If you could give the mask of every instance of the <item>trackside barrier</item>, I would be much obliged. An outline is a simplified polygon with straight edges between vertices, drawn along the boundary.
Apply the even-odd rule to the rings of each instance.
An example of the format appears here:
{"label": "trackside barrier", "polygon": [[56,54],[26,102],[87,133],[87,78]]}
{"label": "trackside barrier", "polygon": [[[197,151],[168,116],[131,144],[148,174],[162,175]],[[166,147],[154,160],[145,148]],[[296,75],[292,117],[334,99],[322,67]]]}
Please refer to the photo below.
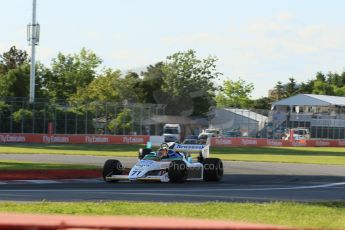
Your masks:
{"label": "trackside barrier", "polygon": [[48,143],[61,144],[145,144],[151,137],[147,135],[113,135],[115,136],[109,135],[73,135],[65,134],[67,135],[59,134],[51,134],[53,135],[47,134],[0,134],[0,143],[45,143],[50,144]]}
{"label": "trackside barrier", "polygon": [[[43,143],[50,144],[48,143],[61,144],[145,144],[150,140],[155,143],[162,143],[162,137],[158,136],[140,135],[83,135],[61,134],[8,134],[4,133],[0,135],[0,143]],[[216,147],[240,147],[244,146],[251,147],[262,147],[266,146],[287,147],[301,146],[302,147],[345,147],[345,140],[299,140],[299,141],[263,139],[247,138],[211,138],[211,146]]]}
{"label": "trackside barrier", "polygon": [[154,229],[158,230],[168,229],[172,230],[177,229],[199,230],[203,229],[232,230],[265,230],[263,229],[272,230],[285,230],[292,229],[277,226],[241,223],[235,222],[217,221],[199,220],[193,219],[171,218],[145,217],[127,217],[123,216],[105,217],[79,216],[55,215],[39,215],[17,214],[0,214],[0,229],[9,229],[24,230],[33,229],[38,230],[85,229],[101,229],[105,230],[109,229],[116,230],[141,230]]}
{"label": "trackside barrier", "polygon": [[263,147],[267,146],[276,147],[299,147],[297,146],[304,147],[345,147],[345,140],[296,140],[292,141],[288,140],[278,140],[266,139],[244,138],[211,138],[211,146],[214,147]]}

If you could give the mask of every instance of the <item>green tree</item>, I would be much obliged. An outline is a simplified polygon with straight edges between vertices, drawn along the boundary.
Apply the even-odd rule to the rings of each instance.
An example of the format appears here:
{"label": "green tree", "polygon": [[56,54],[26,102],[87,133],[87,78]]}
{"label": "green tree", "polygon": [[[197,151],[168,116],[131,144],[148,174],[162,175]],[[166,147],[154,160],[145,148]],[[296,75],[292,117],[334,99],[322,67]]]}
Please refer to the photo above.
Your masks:
{"label": "green tree", "polygon": [[326,80],[326,76],[321,72],[317,72],[316,75],[316,80],[323,82],[327,81]]}
{"label": "green tree", "polygon": [[83,88],[79,88],[77,93],[71,97],[73,101],[84,102],[89,102],[94,101],[105,102],[109,101],[118,102],[122,99],[118,88],[121,84],[121,78],[120,80],[121,73],[119,70],[115,70],[107,69],[99,76],[93,80],[90,84]]}
{"label": "green tree", "polygon": [[10,70],[15,69],[25,64],[28,64],[29,62],[28,56],[27,52],[22,50],[18,50],[15,46],[12,46],[8,52],[4,52],[1,56],[0,54],[0,75],[3,74],[7,73]]}
{"label": "green tree", "polygon": [[164,79],[165,75],[163,71],[163,69],[165,65],[163,62],[159,62],[154,65],[150,65],[150,66],[146,68],[148,69],[140,74],[143,76],[143,80],[140,83],[140,87],[142,91],[142,93],[141,102],[146,103],[153,103],[153,104],[157,103],[156,99],[155,98],[155,93],[163,91],[162,90],[162,86],[164,82]]}
{"label": "green tree", "polygon": [[280,100],[285,97],[284,86],[281,81],[278,81],[274,89],[275,93],[275,97],[274,99]]}
{"label": "green tree", "polygon": [[240,79],[236,81],[228,80],[224,81],[223,86],[222,92],[216,96],[217,106],[219,107],[223,107],[244,108],[248,108],[251,106],[252,102],[250,98],[251,93],[254,89],[254,85],[251,83],[246,83],[244,79]]}
{"label": "green tree", "polygon": [[334,89],[332,85],[331,85],[327,82],[323,80],[319,79],[318,79],[313,82],[313,89],[312,93],[314,94],[329,95],[334,95]]}
{"label": "green tree", "polygon": [[141,80],[138,74],[132,72],[128,73],[123,77],[119,70],[113,70],[109,68],[102,72],[103,73],[93,80],[90,84],[83,88],[79,88],[77,93],[71,97],[72,101],[87,102],[93,101],[104,102],[122,103],[125,99],[128,102],[135,103],[139,101],[140,96],[142,92],[140,85]]}
{"label": "green tree", "polygon": [[253,100],[252,104],[252,108],[257,109],[261,109],[270,110],[271,108],[272,102],[273,102],[272,98],[266,97],[261,97],[261,98],[254,100]]}
{"label": "green tree", "polygon": [[341,87],[336,87],[334,90],[334,95],[337,96],[345,96],[345,86]]}
{"label": "green tree", "polygon": [[94,53],[90,51],[83,48],[79,54],[70,54],[66,55],[59,53],[57,57],[53,59],[52,63],[51,74],[48,79],[45,80],[45,87],[48,91],[51,98],[55,99],[59,99],[68,100],[72,95],[76,94],[78,89],[84,88],[92,82],[96,76],[96,70],[101,63],[101,59]]}
{"label": "green tree", "polygon": [[27,97],[29,93],[30,68],[30,66],[28,65],[23,65],[21,66],[10,70],[0,78],[0,96],[3,97]]}
{"label": "green tree", "polygon": [[309,81],[307,82],[303,82],[300,84],[299,91],[301,93],[307,94],[311,94],[313,91],[313,81]]}
{"label": "green tree", "polygon": [[[24,64],[19,66],[14,69],[11,69],[5,74],[0,77],[0,97],[29,97],[30,69],[30,64]],[[43,81],[46,76],[46,67],[39,63],[36,65],[36,69],[35,94],[36,98],[42,98],[47,96],[47,92],[43,85]]]}
{"label": "green tree", "polygon": [[119,88],[120,94],[121,95],[123,99],[121,100],[126,100],[131,103],[142,103],[144,98],[144,92],[142,88],[142,83],[141,85],[142,80],[137,73],[133,72],[129,72],[123,77],[125,78],[121,78],[121,83]]}
{"label": "green tree", "polygon": [[298,87],[296,82],[294,78],[292,77],[290,77],[288,82],[285,86],[285,91],[286,97],[290,97],[297,94],[298,92]]}
{"label": "green tree", "polygon": [[7,97],[11,96],[16,97],[27,97],[28,95],[30,71],[29,60],[26,51],[19,50],[14,46],[12,46],[9,51],[5,52],[0,55],[0,97]]}
{"label": "green tree", "polygon": [[168,105],[166,110],[167,114],[178,115],[183,115],[187,116],[191,115],[200,116],[206,116],[211,106],[215,105],[214,98],[214,93],[217,89],[213,81],[217,79],[222,74],[217,71],[216,66],[217,58],[210,56],[204,59],[198,59],[194,50],[189,50],[185,52],[179,52],[167,57],[167,60],[163,67],[163,78],[162,91],[155,92],[154,97],[156,102],[160,104],[166,104]]}
{"label": "green tree", "polygon": [[108,125],[108,128],[112,133],[117,134],[129,134],[133,125],[132,110],[128,108],[125,108],[118,114],[116,118],[112,119]]}
{"label": "green tree", "polygon": [[34,116],[33,115],[32,111],[25,109],[19,109],[19,110],[13,113],[12,116],[14,121],[18,123],[19,123],[23,120],[26,119],[30,119]]}

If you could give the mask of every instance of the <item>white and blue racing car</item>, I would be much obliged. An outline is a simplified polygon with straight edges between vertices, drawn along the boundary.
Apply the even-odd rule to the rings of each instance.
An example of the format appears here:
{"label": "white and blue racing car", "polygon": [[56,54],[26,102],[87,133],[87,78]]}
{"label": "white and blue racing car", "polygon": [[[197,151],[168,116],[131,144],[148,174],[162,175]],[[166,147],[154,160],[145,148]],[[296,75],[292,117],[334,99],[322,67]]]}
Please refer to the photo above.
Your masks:
{"label": "white and blue racing car", "polygon": [[[222,180],[223,174],[223,162],[218,158],[209,158],[209,145],[183,144],[173,143],[163,143],[158,151],[152,151],[152,149],[146,148],[141,148],[138,155],[139,159],[137,163],[130,169],[124,169],[120,161],[112,159],[106,161],[103,168],[103,177],[106,182],[115,182],[123,180],[136,181],[150,181],[171,182],[180,183],[191,180],[218,181]],[[198,154],[197,161],[193,161],[191,155],[195,153]]]}

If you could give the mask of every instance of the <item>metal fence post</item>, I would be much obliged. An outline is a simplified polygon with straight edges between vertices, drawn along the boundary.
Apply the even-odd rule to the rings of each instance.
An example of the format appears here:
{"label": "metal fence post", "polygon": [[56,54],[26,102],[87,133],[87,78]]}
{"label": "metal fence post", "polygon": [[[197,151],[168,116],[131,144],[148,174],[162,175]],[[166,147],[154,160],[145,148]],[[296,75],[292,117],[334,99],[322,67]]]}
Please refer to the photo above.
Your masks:
{"label": "metal fence post", "polygon": [[[114,107],[114,119],[118,118],[117,117],[117,104],[115,104]],[[115,121],[114,130],[114,134],[117,134],[117,124]]]}
{"label": "metal fence post", "polygon": [[53,131],[54,129],[54,134],[58,133],[57,132],[57,125],[58,127],[57,123],[56,108],[55,106],[54,108],[54,126]]}
{"label": "metal fence post", "polygon": [[[159,131],[158,130],[158,125],[156,122],[155,127],[155,135],[158,135]],[[159,114],[158,113],[158,109],[156,106],[155,111],[155,115]]]}
{"label": "metal fence post", "polygon": [[108,134],[108,104],[109,103],[105,102],[105,120],[104,133],[107,134]]}
{"label": "metal fence post", "polygon": [[32,133],[35,133],[35,103],[36,105],[35,101],[32,105],[33,106],[33,110],[32,125]]}
{"label": "metal fence post", "polygon": [[131,117],[132,121],[131,128],[132,136],[134,133],[134,132],[135,126],[134,128],[135,124],[135,119],[134,112],[135,114],[134,108],[135,110],[135,105],[132,105],[131,113]]}
{"label": "metal fence post", "polygon": [[64,133],[67,134],[68,133],[67,126],[67,111],[64,107],[64,116],[65,114],[64,119],[65,119],[64,124],[64,129],[65,129]]}
{"label": "metal fence post", "polygon": [[78,113],[75,113],[75,134],[78,134]]}
{"label": "metal fence post", "polygon": [[[21,118],[21,133],[24,133],[24,119],[26,118]],[[24,107],[24,101],[22,101],[22,110]]]}
{"label": "metal fence post", "polygon": [[[126,116],[123,116],[122,119],[122,132],[124,136],[126,134],[125,125],[126,120]],[[126,108],[124,105],[123,111],[127,110],[126,109]]]}
{"label": "metal fence post", "polygon": [[84,129],[86,135],[87,133],[88,135],[88,130],[87,132],[88,128],[88,107],[86,106],[85,121],[85,131]]}
{"label": "metal fence post", "polygon": [[45,133],[46,133],[46,103],[43,103],[44,107],[43,122],[43,128],[42,132]]}
{"label": "metal fence post", "polygon": [[96,110],[95,117],[92,119],[92,123],[94,127],[94,134],[97,134],[97,126],[94,125],[94,119],[97,123],[98,117],[98,103],[96,103],[95,106],[96,106]]}
{"label": "metal fence post", "polygon": [[140,112],[140,135],[144,134],[143,133],[143,106],[141,103]]}

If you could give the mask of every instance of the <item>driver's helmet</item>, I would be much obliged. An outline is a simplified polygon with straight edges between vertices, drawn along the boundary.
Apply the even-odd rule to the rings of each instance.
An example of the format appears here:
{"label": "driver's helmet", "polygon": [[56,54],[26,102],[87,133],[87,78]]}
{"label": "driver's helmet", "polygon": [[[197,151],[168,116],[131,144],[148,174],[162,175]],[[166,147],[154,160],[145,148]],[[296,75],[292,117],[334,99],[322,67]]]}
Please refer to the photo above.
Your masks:
{"label": "driver's helmet", "polygon": [[161,147],[157,153],[157,156],[161,158],[164,157],[168,156],[168,148],[166,147],[162,147],[162,149]]}

